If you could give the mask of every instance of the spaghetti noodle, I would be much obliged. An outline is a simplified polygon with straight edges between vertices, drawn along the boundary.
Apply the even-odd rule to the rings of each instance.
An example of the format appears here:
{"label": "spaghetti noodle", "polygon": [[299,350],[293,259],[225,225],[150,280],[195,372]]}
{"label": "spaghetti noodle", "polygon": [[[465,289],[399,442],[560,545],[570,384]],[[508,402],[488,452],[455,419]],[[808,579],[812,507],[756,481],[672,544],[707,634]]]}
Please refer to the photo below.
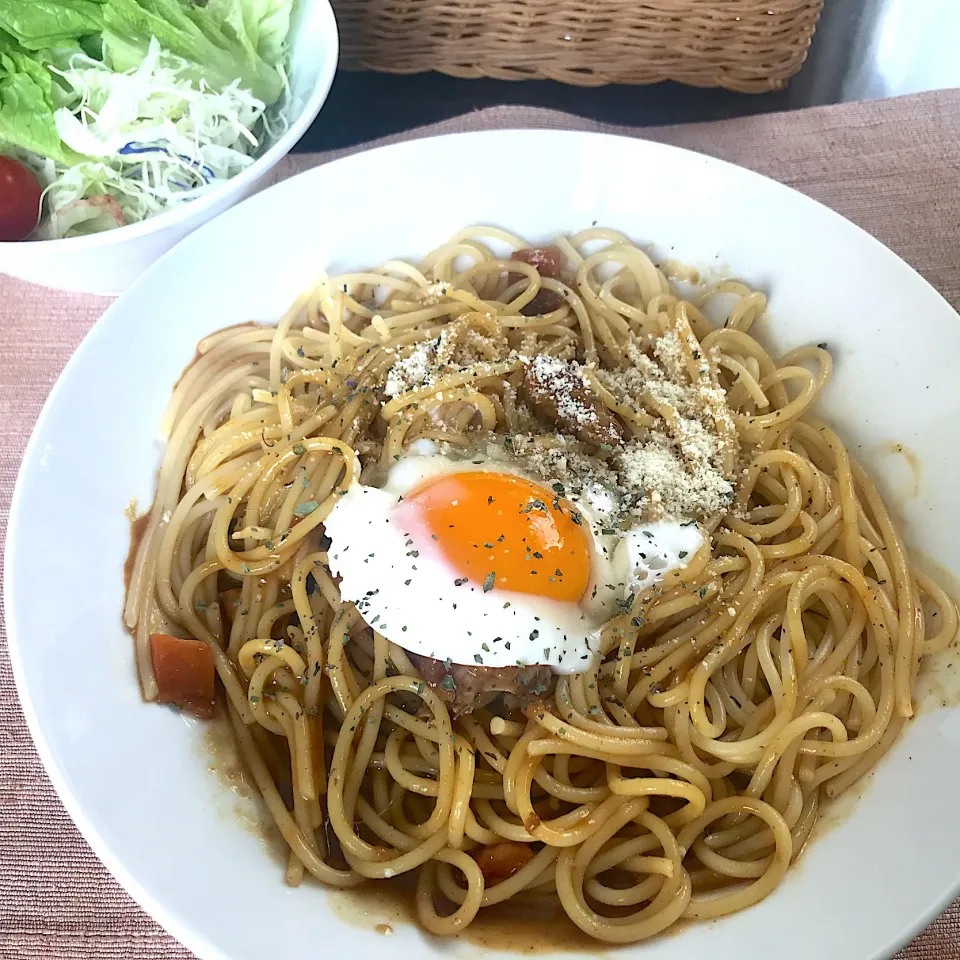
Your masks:
{"label": "spaghetti noodle", "polygon": [[[562,277],[539,272],[532,258],[498,258],[490,244],[526,249],[523,239],[489,227],[463,230],[417,266],[394,260],[376,270],[326,279],[299,299],[276,327],[238,326],[208,336],[176,389],[163,424],[168,441],[153,508],[137,553],[125,608],[145,699],[158,697],[149,637],[158,630],[195,638],[210,646],[239,749],[289,850],[287,881],[298,884],[306,872],[335,888],[416,873],[416,914],[433,934],[455,934],[486,907],[514,898],[555,896],[576,926],[607,944],[638,942],[685,918],[715,918],[758,902],[776,887],[812,832],[822,801],[843,791],[877,764],[914,711],[912,691],[921,659],[954,640],[957,610],[941,589],[911,567],[902,539],[875,487],[833,431],[810,413],[832,370],[823,347],[802,347],[775,361],[749,331],[766,306],[762,294],[729,280],[686,300],[644,252],[613,230],[592,229],[554,242],[566,266]],[[642,591],[600,631],[601,656],[584,672],[559,676],[554,690],[521,708],[502,699],[457,717],[403,649],[372,628],[341,595],[329,569],[321,525],[349,485],[382,479],[384,465],[423,437],[468,449],[482,436],[517,433],[516,385],[524,373],[516,357],[576,355],[616,427],[639,436],[666,413],[655,400],[631,409],[604,387],[603,373],[630,365],[628,343],[642,345],[675,330],[725,393],[740,449],[732,508],[708,524],[710,546],[690,561],[678,584]],[[395,364],[447,328],[482,350],[495,340],[511,350],[387,397],[383,388]],[[711,298],[734,300],[722,327],[713,327],[700,308]]]}

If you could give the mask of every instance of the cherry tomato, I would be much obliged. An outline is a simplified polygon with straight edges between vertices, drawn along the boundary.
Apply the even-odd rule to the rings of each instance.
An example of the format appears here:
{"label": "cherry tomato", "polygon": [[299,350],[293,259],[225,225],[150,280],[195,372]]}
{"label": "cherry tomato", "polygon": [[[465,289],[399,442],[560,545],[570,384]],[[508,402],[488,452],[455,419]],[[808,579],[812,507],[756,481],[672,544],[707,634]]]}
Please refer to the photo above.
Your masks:
{"label": "cherry tomato", "polygon": [[34,174],[24,165],[10,157],[0,156],[0,242],[15,242],[25,239],[35,228],[39,215],[42,191]]}

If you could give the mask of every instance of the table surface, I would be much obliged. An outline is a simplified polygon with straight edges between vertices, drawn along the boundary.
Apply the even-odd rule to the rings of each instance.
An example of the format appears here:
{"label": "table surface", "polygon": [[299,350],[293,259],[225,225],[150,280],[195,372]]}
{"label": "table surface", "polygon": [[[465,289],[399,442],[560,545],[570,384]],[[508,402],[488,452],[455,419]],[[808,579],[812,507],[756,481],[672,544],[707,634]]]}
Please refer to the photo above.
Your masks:
{"label": "table surface", "polygon": [[[643,136],[708,153],[770,175],[820,200],[867,229],[912,265],[956,307],[960,306],[960,276],[956,232],[960,215],[960,97],[960,91],[702,124],[612,131]],[[16,699],[3,624],[0,617],[0,960],[189,960],[190,954],[137,908],[105,870],[67,817],[37,759]],[[50,387],[79,341],[108,303],[107,299],[56,294],[0,276],[0,541],[5,535],[11,492],[26,440]],[[544,127],[609,128],[562,114],[509,108],[478,113],[417,133],[424,135],[473,128]],[[900,960],[960,960],[960,901],[899,955]],[[282,172],[288,174],[329,158],[301,155],[286,160]]]}

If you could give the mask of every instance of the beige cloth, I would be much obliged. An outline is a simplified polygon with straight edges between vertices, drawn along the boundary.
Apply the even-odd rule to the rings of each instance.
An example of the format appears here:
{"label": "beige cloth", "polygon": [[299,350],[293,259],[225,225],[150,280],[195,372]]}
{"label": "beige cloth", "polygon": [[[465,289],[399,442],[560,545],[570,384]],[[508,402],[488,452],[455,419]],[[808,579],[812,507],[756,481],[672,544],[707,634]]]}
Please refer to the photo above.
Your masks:
{"label": "beige cloth", "polygon": [[[646,137],[709,153],[772,176],[831,206],[878,237],[926,277],[956,307],[960,306],[960,90],[868,103],[830,107],[698,125],[632,130],[597,124],[560,113],[528,108],[496,108],[409,133],[391,140],[455,131],[525,127],[599,130]],[[6,634],[0,631],[0,960],[189,960],[191,955],[138,909],[93,855],[61,806],[37,758],[19,708],[6,651]],[[27,438],[49,389],[78,343],[109,301],[102,298],[57,294],[0,276],[0,535],[5,534],[12,487]],[[960,900],[898,956],[903,960],[960,960]],[[328,154],[290,157],[280,175],[287,175],[331,158]]]}

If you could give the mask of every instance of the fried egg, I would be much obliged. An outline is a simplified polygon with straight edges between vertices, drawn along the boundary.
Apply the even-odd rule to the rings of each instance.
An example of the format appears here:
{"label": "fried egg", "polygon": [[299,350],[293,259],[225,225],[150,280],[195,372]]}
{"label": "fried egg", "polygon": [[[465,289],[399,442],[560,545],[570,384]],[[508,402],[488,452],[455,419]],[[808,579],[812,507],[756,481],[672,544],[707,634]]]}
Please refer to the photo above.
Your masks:
{"label": "fried egg", "polygon": [[441,454],[433,443],[422,440],[392,467],[382,488],[354,483],[339,500],[325,522],[330,570],[339,577],[341,597],[354,603],[368,624],[389,640],[414,653],[459,664],[501,667],[543,664],[562,674],[583,670],[598,651],[599,629],[608,618],[629,607],[631,596],[686,565],[704,543],[703,533],[694,522],[663,521],[616,532],[605,524],[605,500],[612,504],[615,494],[568,499],[560,482],[546,484],[527,475],[516,463],[488,458],[457,460]]}

